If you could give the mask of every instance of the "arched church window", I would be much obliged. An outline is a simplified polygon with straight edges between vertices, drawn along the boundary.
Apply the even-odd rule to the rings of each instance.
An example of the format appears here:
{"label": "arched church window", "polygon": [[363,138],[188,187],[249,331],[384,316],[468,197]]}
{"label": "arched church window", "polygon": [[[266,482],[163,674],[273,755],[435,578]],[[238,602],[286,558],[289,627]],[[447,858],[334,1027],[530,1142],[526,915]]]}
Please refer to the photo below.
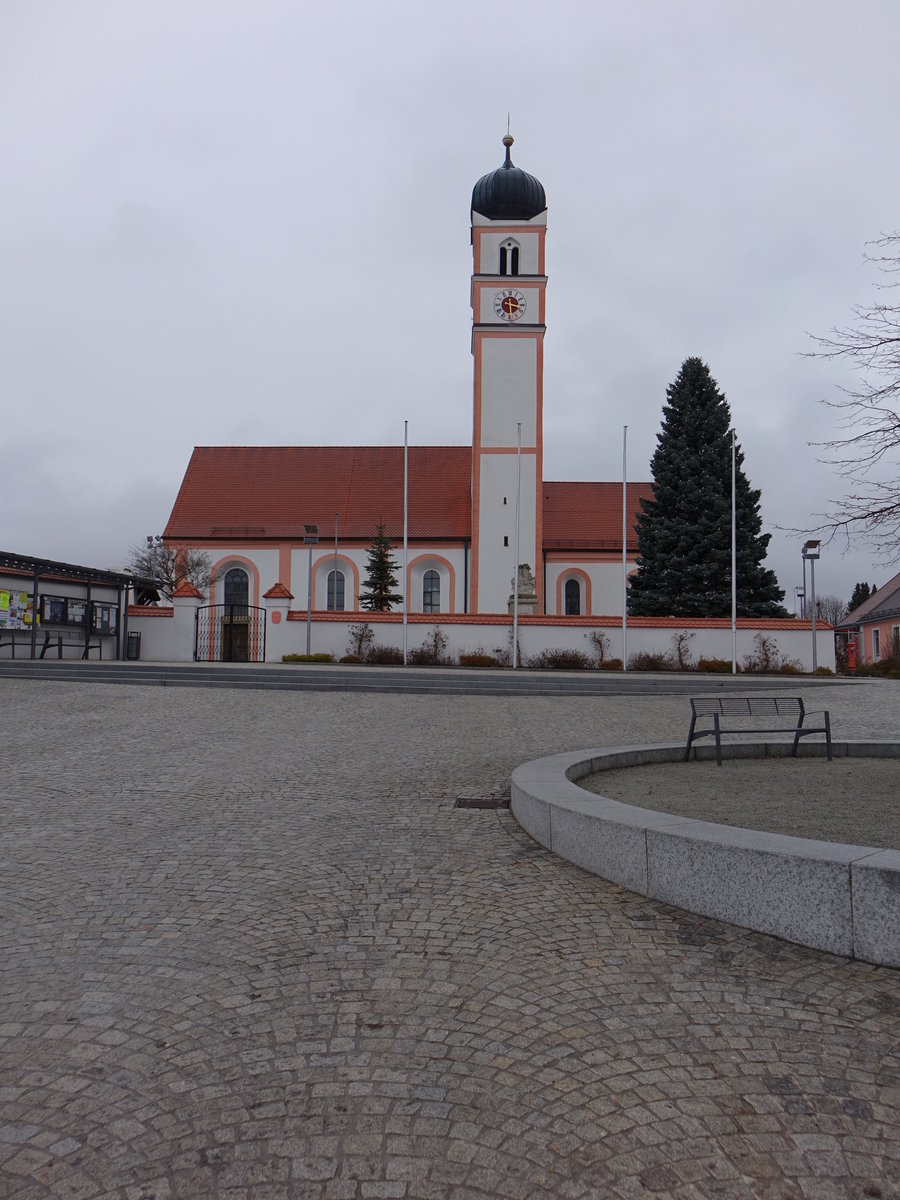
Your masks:
{"label": "arched church window", "polygon": [[423,579],[423,612],[428,613],[440,612],[440,576],[436,570],[431,569],[425,572]]}
{"label": "arched church window", "polygon": [[519,246],[511,240],[500,247],[500,264],[499,275],[519,275]]}
{"label": "arched church window", "polygon": [[580,615],[581,607],[580,595],[581,591],[579,580],[570,577],[565,584],[565,615]]}
{"label": "arched church window", "polygon": [[343,572],[332,570],[327,576],[327,610],[342,611],[345,607],[345,577]]}
{"label": "arched church window", "polygon": [[225,605],[233,607],[233,616],[246,616],[249,600],[249,578],[247,572],[241,568],[235,567],[228,570],[224,577],[224,593],[223,597]]}

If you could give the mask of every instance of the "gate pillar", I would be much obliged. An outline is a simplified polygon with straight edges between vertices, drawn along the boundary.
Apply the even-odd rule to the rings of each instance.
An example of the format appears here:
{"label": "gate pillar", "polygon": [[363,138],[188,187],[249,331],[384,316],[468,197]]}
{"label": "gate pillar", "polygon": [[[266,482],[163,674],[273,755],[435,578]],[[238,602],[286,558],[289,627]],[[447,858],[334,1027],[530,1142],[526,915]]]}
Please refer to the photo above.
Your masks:
{"label": "gate pillar", "polygon": [[283,654],[291,652],[290,642],[290,633],[287,618],[293,596],[286,586],[278,582],[263,595],[263,601],[266,613],[266,661],[280,662]]}
{"label": "gate pillar", "polygon": [[184,580],[172,594],[172,602],[174,611],[173,648],[173,661],[182,662],[191,662],[194,657],[194,644],[196,617],[197,610],[205,599],[200,591],[191,583]]}

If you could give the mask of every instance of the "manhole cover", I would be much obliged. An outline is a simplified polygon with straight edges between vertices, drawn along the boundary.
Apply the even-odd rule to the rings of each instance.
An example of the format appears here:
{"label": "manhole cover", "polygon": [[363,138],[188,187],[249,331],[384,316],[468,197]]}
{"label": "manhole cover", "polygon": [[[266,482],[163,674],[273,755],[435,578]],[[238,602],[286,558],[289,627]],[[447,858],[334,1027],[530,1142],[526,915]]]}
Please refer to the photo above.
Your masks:
{"label": "manhole cover", "polygon": [[487,792],[482,789],[469,789],[461,793],[455,801],[455,808],[482,809],[495,809],[508,808],[510,804],[510,788],[506,788]]}

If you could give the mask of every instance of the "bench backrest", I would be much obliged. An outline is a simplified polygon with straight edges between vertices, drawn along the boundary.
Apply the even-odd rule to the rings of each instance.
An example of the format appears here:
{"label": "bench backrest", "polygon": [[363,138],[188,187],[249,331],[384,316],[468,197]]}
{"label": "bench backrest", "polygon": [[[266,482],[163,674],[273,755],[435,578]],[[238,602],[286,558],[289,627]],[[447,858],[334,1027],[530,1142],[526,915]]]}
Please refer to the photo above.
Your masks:
{"label": "bench backrest", "polygon": [[804,705],[801,697],[707,697],[691,699],[692,710],[695,716],[718,714],[731,717],[774,716],[784,716],[796,719],[804,715]]}

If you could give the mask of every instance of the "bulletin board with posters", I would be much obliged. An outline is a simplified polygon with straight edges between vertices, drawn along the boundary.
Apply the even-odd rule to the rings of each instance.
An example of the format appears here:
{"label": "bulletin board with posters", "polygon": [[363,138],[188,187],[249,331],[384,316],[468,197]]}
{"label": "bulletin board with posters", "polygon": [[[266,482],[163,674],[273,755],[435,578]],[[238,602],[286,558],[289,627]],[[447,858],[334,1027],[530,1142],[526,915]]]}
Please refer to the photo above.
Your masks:
{"label": "bulletin board with posters", "polygon": [[[0,629],[31,629],[34,622],[34,615],[33,594],[21,591],[2,589],[0,593]],[[41,624],[39,615],[36,624]]]}

